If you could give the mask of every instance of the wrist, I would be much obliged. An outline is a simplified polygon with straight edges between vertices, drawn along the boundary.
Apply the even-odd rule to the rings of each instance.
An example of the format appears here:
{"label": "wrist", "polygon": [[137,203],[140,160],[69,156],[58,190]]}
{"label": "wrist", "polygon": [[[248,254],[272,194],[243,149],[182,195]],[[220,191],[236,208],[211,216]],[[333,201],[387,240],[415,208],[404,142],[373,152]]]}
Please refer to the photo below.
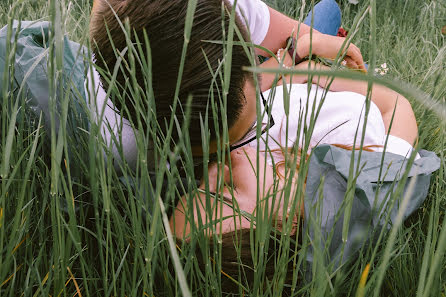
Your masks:
{"label": "wrist", "polygon": [[289,49],[290,56],[295,57],[295,64],[302,62],[305,58],[309,56],[310,52],[310,45],[311,47],[311,51],[314,56],[317,53],[320,33],[314,34],[307,33],[303,35],[298,39],[294,39],[288,38],[287,42],[289,41],[291,45]]}
{"label": "wrist", "polygon": [[291,69],[293,65],[292,61],[291,64],[292,65],[287,65],[290,64],[289,58],[287,58],[287,52],[282,48],[281,48],[277,51],[276,56],[279,62],[279,66],[280,64],[283,68],[290,69]]}
{"label": "wrist", "polygon": [[[299,50],[297,46],[297,41],[295,38],[291,37],[290,36],[287,40],[287,45],[289,45],[288,52],[294,61],[294,65],[296,65],[303,61],[303,60],[305,56],[301,56],[303,55],[299,53]],[[300,42],[300,38],[299,41]],[[300,47],[300,43],[299,44]]]}

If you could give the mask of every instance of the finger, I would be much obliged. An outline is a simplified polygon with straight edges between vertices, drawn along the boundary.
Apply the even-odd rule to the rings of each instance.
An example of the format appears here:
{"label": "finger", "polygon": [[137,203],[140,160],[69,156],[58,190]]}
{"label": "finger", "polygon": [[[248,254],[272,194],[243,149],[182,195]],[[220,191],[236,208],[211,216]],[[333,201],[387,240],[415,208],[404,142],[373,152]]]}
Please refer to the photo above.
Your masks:
{"label": "finger", "polygon": [[362,57],[359,59],[351,56],[347,56],[343,59],[346,61],[347,61],[347,67],[353,69],[360,70],[364,72],[366,71],[366,68],[363,60]]}
{"label": "finger", "polygon": [[364,62],[362,60],[362,64],[359,65],[359,69],[364,72],[367,72],[367,69]]}
{"label": "finger", "polygon": [[365,64],[360,50],[356,45],[352,44],[349,47],[348,53],[347,53],[349,58],[350,58],[354,61],[357,66],[355,69],[357,69],[361,70],[365,72],[366,70]]}
{"label": "finger", "polygon": [[360,49],[355,46],[355,51],[354,49],[355,55],[356,56],[352,57],[358,67],[356,68],[365,72],[366,70],[365,64],[361,53]]}
{"label": "finger", "polygon": [[356,61],[349,57],[345,57],[344,62],[345,60],[345,66],[348,68],[357,70],[358,68],[359,70],[359,66],[356,62]]}

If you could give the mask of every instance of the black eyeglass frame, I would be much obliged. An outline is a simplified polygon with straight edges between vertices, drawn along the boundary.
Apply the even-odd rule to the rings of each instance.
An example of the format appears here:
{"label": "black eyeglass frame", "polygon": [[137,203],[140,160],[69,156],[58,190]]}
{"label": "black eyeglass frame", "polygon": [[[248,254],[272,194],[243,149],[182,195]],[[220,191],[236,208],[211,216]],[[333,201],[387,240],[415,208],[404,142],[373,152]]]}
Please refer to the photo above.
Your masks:
{"label": "black eyeglass frame", "polygon": [[[275,123],[267,104],[267,100],[264,97],[262,92],[260,92],[260,94],[264,108],[264,110],[269,118],[268,121],[268,125],[264,128],[259,136],[261,136],[267,132],[270,128],[274,126]],[[243,142],[234,146],[229,145],[229,151],[231,152],[234,150],[246,145],[247,144],[257,139],[257,135],[254,135],[254,136]],[[209,154],[208,158],[208,162],[218,161],[217,160],[218,155],[217,152],[213,153]],[[194,162],[194,167],[198,166],[204,163],[202,159],[200,161],[196,162]],[[251,129],[255,127],[255,128],[258,126],[254,125]]]}
{"label": "black eyeglass frame", "polygon": [[[267,132],[270,128],[274,126],[274,120],[272,116],[268,107],[266,99],[264,97],[262,92],[260,92],[261,98],[264,106],[264,110],[269,118],[268,121],[268,125],[262,130],[260,135],[258,136],[261,136]],[[232,146],[230,144],[229,150],[230,152],[243,146],[257,139],[257,135],[254,135],[254,136],[245,141],[242,142],[242,143]],[[256,129],[256,124],[255,127]]]}

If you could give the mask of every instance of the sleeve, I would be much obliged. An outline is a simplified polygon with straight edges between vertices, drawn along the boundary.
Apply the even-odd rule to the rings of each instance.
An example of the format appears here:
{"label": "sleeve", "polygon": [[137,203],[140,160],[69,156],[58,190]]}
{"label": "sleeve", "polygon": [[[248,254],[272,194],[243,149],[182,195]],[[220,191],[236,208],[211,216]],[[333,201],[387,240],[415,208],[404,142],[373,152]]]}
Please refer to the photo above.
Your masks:
{"label": "sleeve", "polygon": [[[398,137],[392,135],[388,135],[388,139],[387,143],[386,152],[394,153],[395,154],[400,155],[407,158],[412,154],[413,148],[408,142]],[[418,160],[421,156],[417,153],[416,157],[415,155],[415,160]],[[381,149],[377,151],[383,151],[383,148],[381,148]]]}
{"label": "sleeve", "polygon": [[[236,0],[236,10],[239,16],[246,25],[250,33],[252,42],[255,44],[261,44],[265,38],[268,31],[269,26],[270,22],[270,15],[268,7],[265,3],[259,0]],[[234,5],[235,0],[227,0],[232,5]]]}
{"label": "sleeve", "polygon": [[[114,157],[114,167],[120,175],[122,163],[121,152],[122,149],[122,155],[131,169],[136,170],[138,153],[137,148],[135,133],[130,123],[127,119],[121,117],[119,113],[117,113],[112,101],[107,98],[107,95],[100,82],[99,74],[93,67],[92,71],[88,71],[85,83],[85,89],[88,93],[91,101],[90,105],[92,116],[98,124],[103,139],[108,147],[109,146]],[[154,163],[149,162],[149,167]],[[108,155],[104,152],[104,158]]]}

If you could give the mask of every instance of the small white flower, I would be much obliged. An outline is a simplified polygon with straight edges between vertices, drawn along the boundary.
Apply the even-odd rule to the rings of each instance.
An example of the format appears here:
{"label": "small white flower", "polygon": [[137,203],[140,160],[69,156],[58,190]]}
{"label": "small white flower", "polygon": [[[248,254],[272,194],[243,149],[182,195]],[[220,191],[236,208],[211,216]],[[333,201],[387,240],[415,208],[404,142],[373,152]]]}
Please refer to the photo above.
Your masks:
{"label": "small white flower", "polygon": [[381,75],[384,75],[388,73],[389,69],[390,68],[388,68],[386,63],[382,63],[384,64],[381,64],[379,68],[375,68],[375,73],[377,73]]}

